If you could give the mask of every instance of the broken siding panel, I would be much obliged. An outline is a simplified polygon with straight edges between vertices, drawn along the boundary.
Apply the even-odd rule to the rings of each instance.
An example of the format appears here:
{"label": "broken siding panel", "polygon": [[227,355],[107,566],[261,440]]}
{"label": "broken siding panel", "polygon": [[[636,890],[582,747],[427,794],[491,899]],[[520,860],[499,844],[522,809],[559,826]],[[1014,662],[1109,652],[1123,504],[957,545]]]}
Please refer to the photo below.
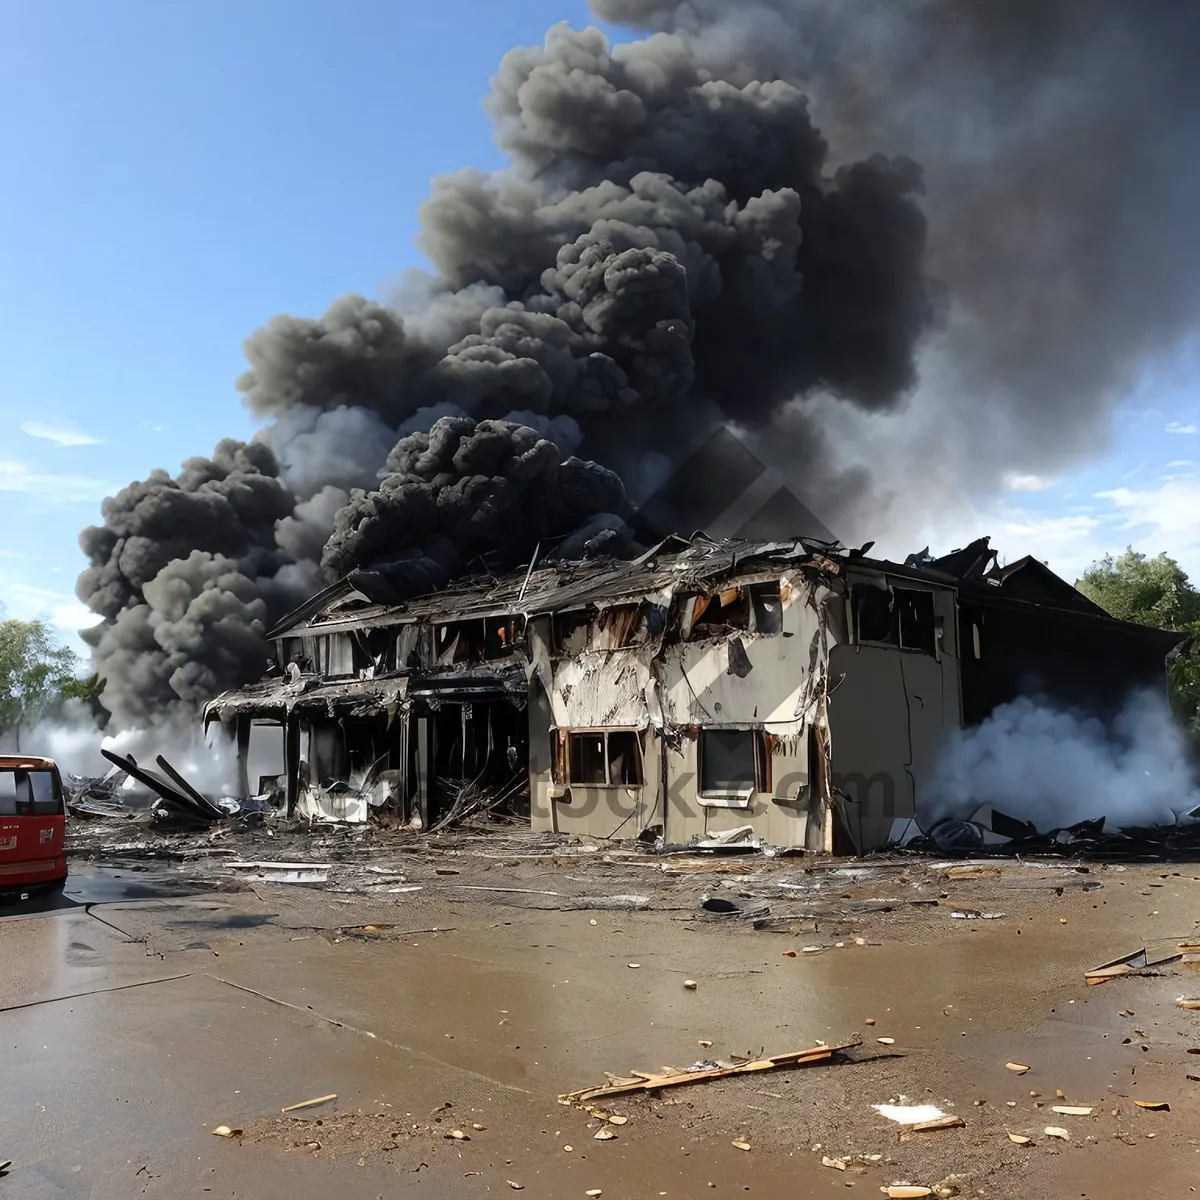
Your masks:
{"label": "broken siding panel", "polygon": [[773,733],[797,732],[812,714],[824,686],[829,640],[823,611],[828,590],[790,571],[781,579],[781,632],[777,635],[736,634],[666,646],[661,657],[663,716],[668,723],[689,725],[743,723],[763,724]]}
{"label": "broken siding panel", "polygon": [[553,722],[556,726],[582,728],[623,727],[645,729],[651,719],[651,707],[647,697],[654,687],[650,664],[654,652],[652,647],[642,647],[636,650],[588,653],[560,662],[553,671],[550,691]]}
{"label": "broken siding panel", "polygon": [[629,647],[635,643],[642,623],[640,604],[606,606],[601,609],[592,623],[588,645],[591,650],[605,651]]}

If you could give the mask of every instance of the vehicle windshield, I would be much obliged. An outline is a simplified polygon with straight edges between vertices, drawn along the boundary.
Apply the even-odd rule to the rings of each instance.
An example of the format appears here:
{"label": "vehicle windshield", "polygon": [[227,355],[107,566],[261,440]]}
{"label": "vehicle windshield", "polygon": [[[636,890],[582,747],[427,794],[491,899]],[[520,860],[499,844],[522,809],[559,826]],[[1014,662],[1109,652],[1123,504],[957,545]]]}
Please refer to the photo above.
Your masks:
{"label": "vehicle windshield", "polygon": [[56,771],[45,768],[0,768],[0,817],[55,815],[62,812],[62,799]]}

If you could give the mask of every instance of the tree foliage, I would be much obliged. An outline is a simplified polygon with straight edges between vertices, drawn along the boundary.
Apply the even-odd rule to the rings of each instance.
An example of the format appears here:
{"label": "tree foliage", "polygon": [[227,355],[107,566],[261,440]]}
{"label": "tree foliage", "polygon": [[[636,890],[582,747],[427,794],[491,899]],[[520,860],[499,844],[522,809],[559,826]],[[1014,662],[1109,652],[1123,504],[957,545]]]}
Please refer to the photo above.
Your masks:
{"label": "tree foliage", "polygon": [[1116,618],[1188,635],[1188,639],[1169,663],[1168,672],[1173,708],[1194,736],[1200,736],[1200,595],[1178,563],[1164,552],[1152,558],[1128,548],[1120,557],[1107,556],[1092,566],[1074,586]]}
{"label": "tree foliage", "polygon": [[77,680],[75,676],[78,660],[71,650],[57,642],[49,625],[43,621],[24,621],[10,619],[0,622],[0,735],[12,732],[19,751],[21,731],[34,725],[68,694],[67,690],[86,682]]}

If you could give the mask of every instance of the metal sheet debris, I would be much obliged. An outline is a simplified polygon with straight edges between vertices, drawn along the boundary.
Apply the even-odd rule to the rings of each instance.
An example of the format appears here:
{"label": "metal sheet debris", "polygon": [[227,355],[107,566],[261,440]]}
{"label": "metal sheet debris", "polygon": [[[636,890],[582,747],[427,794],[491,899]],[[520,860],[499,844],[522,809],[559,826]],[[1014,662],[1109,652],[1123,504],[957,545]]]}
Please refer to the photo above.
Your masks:
{"label": "metal sheet debris", "polygon": [[285,863],[262,861],[252,862],[230,862],[225,864],[229,869],[241,873],[241,877],[249,881],[293,883],[327,883],[331,866],[327,864],[295,863]]}

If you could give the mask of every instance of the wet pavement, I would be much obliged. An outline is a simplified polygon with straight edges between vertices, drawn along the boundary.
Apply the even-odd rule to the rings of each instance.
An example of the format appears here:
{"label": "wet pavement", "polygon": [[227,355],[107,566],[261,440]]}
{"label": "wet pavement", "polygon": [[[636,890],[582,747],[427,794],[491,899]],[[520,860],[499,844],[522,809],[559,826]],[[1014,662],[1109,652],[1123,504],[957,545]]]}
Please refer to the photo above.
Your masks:
{"label": "wet pavement", "polygon": [[[1200,1014],[1176,1010],[1173,997],[1200,984],[1185,972],[1085,988],[1081,971],[1148,937],[1185,936],[1195,925],[1200,870],[1163,880],[1142,868],[1104,874],[1101,892],[1031,892],[1001,921],[952,921],[944,909],[796,937],[704,923],[683,912],[536,911],[431,892],[367,896],[264,883],[251,891],[219,892],[181,884],[178,870],[80,870],[63,898],[0,909],[0,1044],[5,1054],[1,1158],[14,1160],[0,1196],[480,1197],[520,1190],[531,1197],[756,1195],[772,1198],[868,1194],[902,1178],[927,1184],[961,1173],[960,1195],[1108,1197],[1123,1179],[1140,1195],[1179,1197],[1200,1184],[1199,1076]],[[788,1050],[862,1034],[861,1061],[699,1085],[608,1104],[630,1118],[611,1141],[595,1141],[600,1122],[554,1098],[617,1073],[707,1058]],[[904,1135],[869,1108],[902,1094],[965,1116],[967,1129]],[[1098,1109],[1089,1119],[1051,1114],[1055,1092]],[[282,1107],[334,1091],[337,1101],[284,1117]],[[844,1173],[821,1165],[826,1155],[864,1157]],[[1132,1098],[1169,1099],[1170,1113],[1139,1111]],[[220,1123],[244,1129],[243,1137],[221,1140],[208,1132]],[[1069,1127],[1069,1144],[1044,1137],[1049,1124]],[[1008,1142],[1007,1130],[1034,1135],[1030,1148]],[[814,937],[828,947],[818,954],[796,953]],[[1032,1067],[1020,1077],[1004,1068],[1012,1060]]]}

